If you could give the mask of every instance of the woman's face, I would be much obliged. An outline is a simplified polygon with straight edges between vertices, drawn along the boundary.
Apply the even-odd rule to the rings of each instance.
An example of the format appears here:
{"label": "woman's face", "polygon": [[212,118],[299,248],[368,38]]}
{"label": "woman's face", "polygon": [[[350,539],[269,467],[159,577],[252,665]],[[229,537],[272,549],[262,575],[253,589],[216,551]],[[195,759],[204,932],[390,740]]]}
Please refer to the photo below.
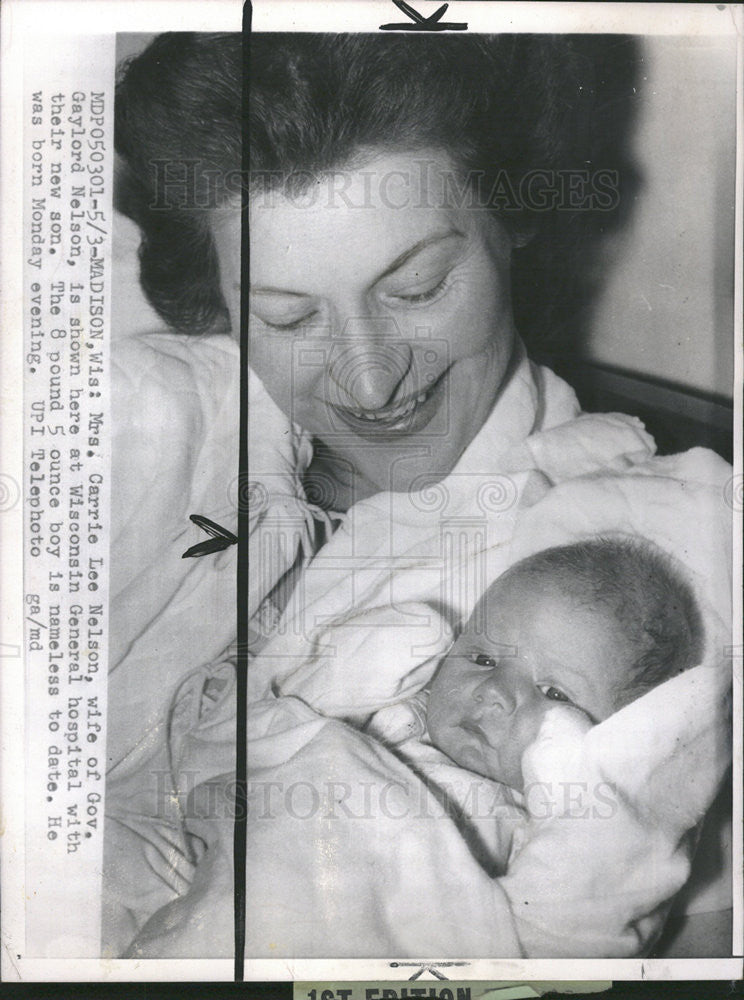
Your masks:
{"label": "woman's face", "polygon": [[[382,490],[407,491],[419,475],[440,478],[448,474],[491,412],[512,356],[515,335],[510,302],[510,239],[500,223],[473,208],[449,208],[446,190],[458,190],[452,164],[442,153],[415,154],[385,153],[360,168],[337,174],[295,199],[276,192],[254,197],[250,209],[250,290],[248,299],[250,364],[278,405],[290,419],[321,440],[343,480],[345,468],[353,474],[354,500]],[[226,298],[231,305],[234,329],[238,330],[240,217],[235,211],[217,219],[214,228]]]}

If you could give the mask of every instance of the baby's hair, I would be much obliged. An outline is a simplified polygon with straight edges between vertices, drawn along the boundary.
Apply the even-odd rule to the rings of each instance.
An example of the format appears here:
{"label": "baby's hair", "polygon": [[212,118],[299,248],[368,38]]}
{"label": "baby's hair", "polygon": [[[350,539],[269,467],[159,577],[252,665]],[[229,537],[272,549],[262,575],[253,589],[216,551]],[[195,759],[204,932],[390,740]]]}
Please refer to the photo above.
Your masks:
{"label": "baby's hair", "polygon": [[504,577],[538,575],[542,581],[546,573],[558,578],[561,590],[583,605],[612,616],[631,660],[626,683],[616,692],[617,710],[664,681],[701,662],[703,654],[704,630],[701,614],[691,587],[683,578],[671,559],[654,545],[640,538],[599,537],[541,551],[514,565]]}

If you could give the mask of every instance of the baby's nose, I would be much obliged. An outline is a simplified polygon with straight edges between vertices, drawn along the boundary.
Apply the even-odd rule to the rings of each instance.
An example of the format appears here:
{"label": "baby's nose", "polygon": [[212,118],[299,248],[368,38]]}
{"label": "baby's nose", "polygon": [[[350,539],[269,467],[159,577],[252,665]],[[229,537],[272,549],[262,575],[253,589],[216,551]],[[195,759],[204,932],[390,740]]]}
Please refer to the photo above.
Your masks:
{"label": "baby's nose", "polygon": [[479,684],[473,691],[473,700],[484,710],[495,710],[510,716],[514,712],[516,705],[515,693],[510,689],[509,685],[495,675],[490,675]]}

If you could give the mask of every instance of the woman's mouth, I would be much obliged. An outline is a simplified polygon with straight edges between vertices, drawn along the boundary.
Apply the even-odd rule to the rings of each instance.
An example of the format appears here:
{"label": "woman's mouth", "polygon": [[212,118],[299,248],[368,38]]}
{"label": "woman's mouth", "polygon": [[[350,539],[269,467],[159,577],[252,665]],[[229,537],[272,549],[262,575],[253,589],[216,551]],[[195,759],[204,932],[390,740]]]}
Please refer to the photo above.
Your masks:
{"label": "woman's mouth", "polygon": [[374,410],[337,405],[331,405],[332,414],[340,417],[344,424],[360,435],[370,438],[379,438],[405,436],[422,430],[431,420],[438,409],[447,375],[445,370],[433,384],[408,397],[398,404]]}

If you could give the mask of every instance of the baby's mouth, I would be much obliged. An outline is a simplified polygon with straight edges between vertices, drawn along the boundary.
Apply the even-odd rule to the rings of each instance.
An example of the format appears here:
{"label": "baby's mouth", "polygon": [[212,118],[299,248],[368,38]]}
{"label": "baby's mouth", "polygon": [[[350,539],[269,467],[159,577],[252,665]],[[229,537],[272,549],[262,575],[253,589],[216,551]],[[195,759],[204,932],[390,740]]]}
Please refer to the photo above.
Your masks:
{"label": "baby's mouth", "polygon": [[489,747],[493,748],[493,745],[486,731],[477,723],[471,719],[465,719],[460,724],[460,728],[466,732],[473,734],[486,743]]}

